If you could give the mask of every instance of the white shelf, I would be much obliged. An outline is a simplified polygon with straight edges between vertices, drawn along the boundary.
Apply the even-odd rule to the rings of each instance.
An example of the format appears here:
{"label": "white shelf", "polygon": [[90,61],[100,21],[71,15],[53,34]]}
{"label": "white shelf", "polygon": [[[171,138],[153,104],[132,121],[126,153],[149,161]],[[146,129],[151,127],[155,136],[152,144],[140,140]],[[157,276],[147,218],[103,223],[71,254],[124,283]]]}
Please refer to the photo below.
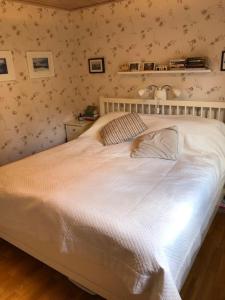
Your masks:
{"label": "white shelf", "polygon": [[199,73],[209,73],[213,72],[209,69],[187,69],[183,70],[177,70],[159,71],[138,71],[122,72],[118,72],[119,75],[135,75],[152,74],[176,74]]}

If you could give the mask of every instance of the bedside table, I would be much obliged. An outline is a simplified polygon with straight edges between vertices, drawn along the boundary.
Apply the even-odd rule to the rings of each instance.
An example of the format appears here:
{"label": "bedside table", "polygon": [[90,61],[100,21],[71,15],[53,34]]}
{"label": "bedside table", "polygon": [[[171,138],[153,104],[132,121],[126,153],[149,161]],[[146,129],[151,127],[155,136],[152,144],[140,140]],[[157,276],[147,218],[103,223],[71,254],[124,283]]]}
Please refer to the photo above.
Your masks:
{"label": "bedside table", "polygon": [[75,119],[64,123],[66,131],[66,134],[67,142],[77,138],[88,129],[93,125],[94,121],[85,121],[87,120],[81,121]]}

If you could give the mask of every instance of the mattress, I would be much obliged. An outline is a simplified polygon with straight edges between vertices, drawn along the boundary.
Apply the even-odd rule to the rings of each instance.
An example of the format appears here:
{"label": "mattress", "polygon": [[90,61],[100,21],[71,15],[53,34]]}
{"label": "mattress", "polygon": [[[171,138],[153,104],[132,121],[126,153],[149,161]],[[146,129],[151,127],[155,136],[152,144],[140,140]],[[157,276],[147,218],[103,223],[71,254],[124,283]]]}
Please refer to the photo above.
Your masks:
{"label": "mattress", "polygon": [[[151,299],[180,300],[179,291],[185,273],[195,253],[201,244],[203,233],[216,207],[219,193],[224,182],[225,166],[225,126],[221,122],[197,118],[142,116],[150,131],[176,125],[179,130],[179,145],[181,154],[177,161],[144,158],[138,159],[130,158],[130,142],[104,147],[99,139],[98,133],[101,126],[120,114],[110,114],[99,119],[94,126],[78,139],[68,143],[0,168],[0,237],[9,241],[68,276],[92,289],[108,299],[119,300],[137,299],[144,300]],[[110,289],[110,284],[105,283],[107,276],[121,284],[121,293],[114,287]]]}

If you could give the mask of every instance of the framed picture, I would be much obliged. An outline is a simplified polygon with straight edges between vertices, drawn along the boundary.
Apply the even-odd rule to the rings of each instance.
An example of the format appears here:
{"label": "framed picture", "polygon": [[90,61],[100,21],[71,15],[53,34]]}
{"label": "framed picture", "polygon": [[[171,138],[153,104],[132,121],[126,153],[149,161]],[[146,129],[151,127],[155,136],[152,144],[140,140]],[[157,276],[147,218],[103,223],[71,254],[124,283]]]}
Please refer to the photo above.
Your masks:
{"label": "framed picture", "polygon": [[104,58],[90,58],[89,60],[88,58],[89,72],[90,73],[105,73],[105,65]]}
{"label": "framed picture", "polygon": [[55,75],[54,68],[52,52],[27,52],[27,60],[30,78],[35,78],[52,77]]}
{"label": "framed picture", "polygon": [[16,79],[15,77],[15,73],[13,61],[12,55],[11,51],[0,51],[0,81],[11,81]]}
{"label": "framed picture", "polygon": [[132,72],[136,72],[140,71],[141,67],[141,63],[139,62],[130,62],[129,65],[129,71]]}
{"label": "framed picture", "polygon": [[155,63],[149,62],[144,62],[143,65],[143,71],[151,71],[155,69]]}
{"label": "framed picture", "polygon": [[225,71],[225,51],[222,52],[221,63],[221,71]]}
{"label": "framed picture", "polygon": [[157,64],[155,67],[155,70],[158,71],[167,71],[168,70],[168,66],[166,65]]}

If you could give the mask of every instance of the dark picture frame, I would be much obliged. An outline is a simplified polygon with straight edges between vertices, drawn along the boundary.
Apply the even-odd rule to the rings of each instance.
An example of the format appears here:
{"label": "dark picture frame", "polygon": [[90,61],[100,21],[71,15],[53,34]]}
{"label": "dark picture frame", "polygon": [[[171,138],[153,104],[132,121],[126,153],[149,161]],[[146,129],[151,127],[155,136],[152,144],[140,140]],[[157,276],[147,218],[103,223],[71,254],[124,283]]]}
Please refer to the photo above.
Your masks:
{"label": "dark picture frame", "polygon": [[225,51],[222,51],[221,62],[221,71],[225,71]]}
{"label": "dark picture frame", "polygon": [[3,81],[11,81],[16,80],[15,72],[14,67],[12,52],[10,51],[0,51],[0,82]]}
{"label": "dark picture frame", "polygon": [[152,62],[144,62],[143,65],[143,71],[154,71],[155,70],[155,66],[156,64]]}
{"label": "dark picture frame", "polygon": [[141,63],[139,62],[131,62],[127,64],[129,65],[129,71],[132,72],[139,72],[141,68]]}
{"label": "dark picture frame", "polygon": [[0,56],[0,75],[4,75],[8,74],[8,70],[6,58],[3,57],[2,59]]}
{"label": "dark picture frame", "polygon": [[105,73],[105,61],[103,57],[99,57],[101,58],[92,58],[88,59],[89,73],[94,74],[98,74]]}

